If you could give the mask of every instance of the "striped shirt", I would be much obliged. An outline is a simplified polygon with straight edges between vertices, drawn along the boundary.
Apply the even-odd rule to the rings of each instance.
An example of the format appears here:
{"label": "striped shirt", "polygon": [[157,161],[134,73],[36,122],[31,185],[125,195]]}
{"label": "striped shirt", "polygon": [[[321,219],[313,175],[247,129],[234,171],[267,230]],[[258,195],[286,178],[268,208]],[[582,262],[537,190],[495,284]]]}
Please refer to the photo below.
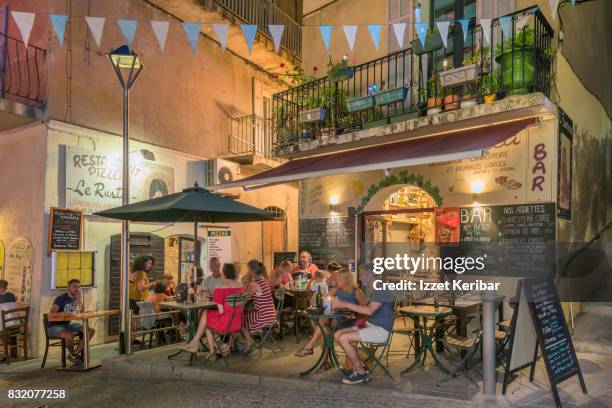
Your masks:
{"label": "striped shirt", "polygon": [[263,276],[258,276],[254,282],[258,287],[256,291],[252,296],[253,305],[245,314],[245,322],[250,331],[258,331],[268,326],[273,323],[276,317],[276,311],[272,297],[271,289],[267,280]]}

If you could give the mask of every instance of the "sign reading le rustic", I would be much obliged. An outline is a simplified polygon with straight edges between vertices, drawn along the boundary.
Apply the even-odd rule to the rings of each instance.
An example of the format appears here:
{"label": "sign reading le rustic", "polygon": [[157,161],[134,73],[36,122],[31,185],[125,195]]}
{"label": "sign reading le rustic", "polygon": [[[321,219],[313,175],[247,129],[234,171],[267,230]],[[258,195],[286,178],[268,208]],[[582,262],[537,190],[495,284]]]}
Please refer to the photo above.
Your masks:
{"label": "sign reading le rustic", "polygon": [[56,208],[51,207],[50,212],[49,237],[48,244],[48,252],[56,250],[73,250],[77,251],[81,249],[82,233],[82,223],[83,215],[81,211],[68,209]]}
{"label": "sign reading le rustic", "polygon": [[530,310],[538,339],[538,344],[543,356],[555,401],[557,407],[562,407],[556,385],[576,375],[577,374],[583,393],[587,392],[584,380],[575,351],[570,334],[567,327],[554,281],[546,277],[524,279],[523,283]]}

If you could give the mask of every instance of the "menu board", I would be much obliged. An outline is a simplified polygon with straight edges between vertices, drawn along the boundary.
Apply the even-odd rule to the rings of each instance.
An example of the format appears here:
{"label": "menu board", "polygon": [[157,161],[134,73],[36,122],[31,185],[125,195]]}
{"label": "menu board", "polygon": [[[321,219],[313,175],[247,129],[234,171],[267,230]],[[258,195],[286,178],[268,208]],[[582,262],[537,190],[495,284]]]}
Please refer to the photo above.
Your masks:
{"label": "menu board", "polygon": [[332,217],[328,218],[322,218],[300,219],[299,224],[299,247],[300,251],[307,251],[311,253],[314,263],[320,268],[325,269],[328,263],[334,261],[339,263],[343,266],[347,267],[350,260],[355,260],[355,221],[353,217]]}
{"label": "menu board", "polygon": [[[539,203],[533,204],[463,207],[459,209],[459,244],[441,244],[442,256],[461,257],[486,257],[485,268],[480,274],[525,277],[537,275],[546,275],[555,270],[555,215],[556,207],[554,203]],[[479,273],[473,270],[469,274]]]}
{"label": "menu board", "polygon": [[56,208],[51,207],[50,212],[48,251],[49,253],[54,250],[73,250],[77,251],[81,249],[82,229],[82,223],[83,215],[81,211],[75,210]]}
{"label": "menu board", "polygon": [[276,268],[279,264],[285,260],[287,260],[293,263],[297,262],[296,261],[296,252],[294,251],[292,252],[274,252],[273,255],[273,267]]}

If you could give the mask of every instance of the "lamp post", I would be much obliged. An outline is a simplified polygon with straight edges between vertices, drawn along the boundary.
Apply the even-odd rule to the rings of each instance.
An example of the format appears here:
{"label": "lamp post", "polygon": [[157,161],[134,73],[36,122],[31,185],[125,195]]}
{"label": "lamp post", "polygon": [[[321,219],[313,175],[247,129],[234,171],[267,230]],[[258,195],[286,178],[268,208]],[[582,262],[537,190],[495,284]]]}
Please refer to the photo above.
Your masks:
{"label": "lamp post", "polygon": [[[129,202],[129,137],[128,133],[129,121],[128,123],[129,113],[128,96],[130,90],[143,68],[140,58],[127,46],[124,45],[108,53],[108,57],[123,89],[123,143],[122,154],[123,158],[122,163],[122,205],[127,205]],[[128,291],[128,273],[130,260],[129,245],[129,225],[127,220],[122,220],[121,247],[121,280],[120,299],[121,321],[119,348],[121,354],[130,354],[131,342],[129,336],[125,336],[129,331],[129,316],[128,312],[129,308]]]}

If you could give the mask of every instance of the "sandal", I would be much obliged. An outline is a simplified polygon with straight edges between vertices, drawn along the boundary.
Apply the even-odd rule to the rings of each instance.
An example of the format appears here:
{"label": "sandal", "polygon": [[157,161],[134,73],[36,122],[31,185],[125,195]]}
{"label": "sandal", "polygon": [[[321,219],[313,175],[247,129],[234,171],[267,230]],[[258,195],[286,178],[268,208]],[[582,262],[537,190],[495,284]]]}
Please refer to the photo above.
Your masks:
{"label": "sandal", "polygon": [[295,353],[294,352],[294,356],[300,357],[304,357],[308,355],[312,355],[313,353],[313,349],[304,347],[305,348],[302,348]]}
{"label": "sandal", "polygon": [[190,346],[189,344],[185,344],[181,346],[180,345],[179,349],[189,352],[193,353],[197,353],[198,351],[198,346]]}
{"label": "sandal", "polygon": [[331,365],[329,361],[324,361],[320,366],[315,372],[315,374],[320,374],[330,369],[331,369]]}

